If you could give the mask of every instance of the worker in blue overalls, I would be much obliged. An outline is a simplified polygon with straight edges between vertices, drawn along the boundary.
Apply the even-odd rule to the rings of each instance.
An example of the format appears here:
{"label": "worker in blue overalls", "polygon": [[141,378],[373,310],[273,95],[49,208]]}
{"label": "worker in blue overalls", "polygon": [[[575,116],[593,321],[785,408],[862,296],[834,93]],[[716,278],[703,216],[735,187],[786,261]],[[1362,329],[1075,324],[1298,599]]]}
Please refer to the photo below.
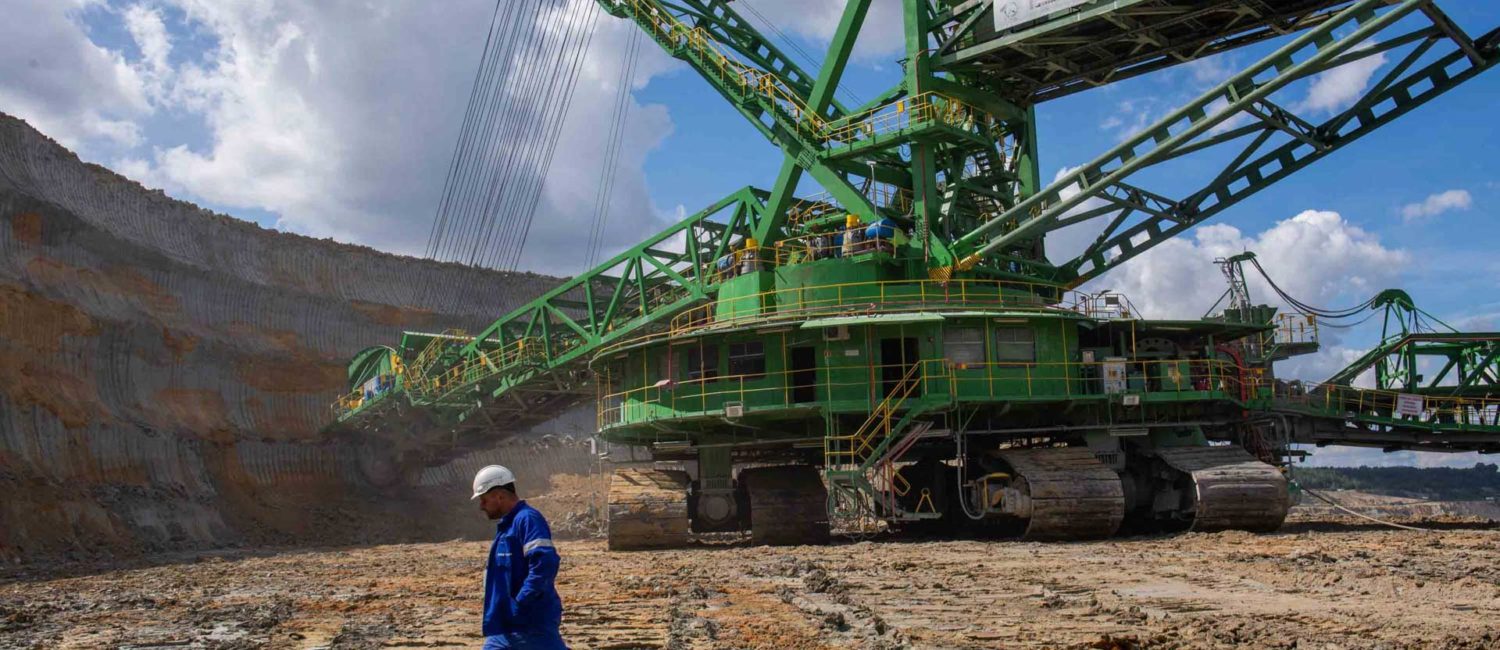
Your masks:
{"label": "worker in blue overalls", "polygon": [[479,470],[474,479],[472,499],[479,500],[480,507],[491,520],[499,520],[487,561],[484,585],[483,618],[484,650],[567,650],[559,631],[562,605],[554,584],[561,560],[552,542],[549,526],[542,514],[517,497],[514,473],[502,466],[492,465]]}

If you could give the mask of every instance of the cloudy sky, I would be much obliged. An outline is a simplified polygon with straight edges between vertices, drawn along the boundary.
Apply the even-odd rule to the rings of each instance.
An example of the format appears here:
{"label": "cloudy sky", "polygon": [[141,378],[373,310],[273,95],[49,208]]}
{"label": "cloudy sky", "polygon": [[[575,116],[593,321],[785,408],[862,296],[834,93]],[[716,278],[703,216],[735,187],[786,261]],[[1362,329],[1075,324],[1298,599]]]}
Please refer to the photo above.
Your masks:
{"label": "cloudy sky", "polygon": [[[181,198],[270,227],[411,254],[424,252],[494,6],[490,0],[407,1],[177,0],[7,0],[7,20],[0,21],[0,110],[19,116],[83,156]],[[1500,129],[1492,115],[1500,100],[1500,73],[1492,72],[1106,276],[1090,287],[1122,290],[1149,317],[1192,317],[1202,314],[1224,289],[1213,258],[1254,249],[1280,285],[1303,301],[1333,308],[1360,302],[1382,287],[1406,287],[1424,308],[1456,326],[1500,329],[1500,262],[1491,252],[1500,187]],[[520,267],[564,276],[581,271],[580,239],[591,220],[625,55],[633,39],[644,42],[629,87],[626,128],[617,160],[604,240],[611,253],[747,184],[770,186],[781,157],[688,68],[664,56],[625,22],[601,15],[582,67]],[[1102,152],[1270,50],[1255,47],[1045,104],[1038,111],[1044,173],[1054,177]],[[762,16],[780,28],[769,33],[809,69],[839,21],[839,0],[739,0],[735,5],[757,25]],[[841,95],[849,103],[870,97],[899,76],[899,11],[894,0],[877,0]],[[1278,100],[1310,116],[1327,116],[1346,107],[1394,61],[1377,55],[1288,88]],[[1282,365],[1282,374],[1321,379],[1370,347],[1380,334],[1374,325],[1324,333],[1324,352]],[[1490,3],[1458,0],[1444,6],[1472,35],[1500,26],[1500,11]],[[1344,462],[1471,463],[1471,459],[1320,451],[1320,457]],[[1065,251],[1093,235],[1084,229],[1055,237],[1054,250]],[[1253,281],[1252,294],[1269,302],[1269,287]],[[593,0],[556,0],[583,7]]]}

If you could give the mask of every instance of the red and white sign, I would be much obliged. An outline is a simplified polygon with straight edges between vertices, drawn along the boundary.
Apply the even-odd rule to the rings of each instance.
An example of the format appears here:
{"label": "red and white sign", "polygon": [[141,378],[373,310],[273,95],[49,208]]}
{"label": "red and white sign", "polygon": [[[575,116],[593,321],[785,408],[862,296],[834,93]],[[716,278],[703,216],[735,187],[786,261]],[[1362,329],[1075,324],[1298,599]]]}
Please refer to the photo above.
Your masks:
{"label": "red and white sign", "polygon": [[1421,415],[1424,411],[1424,399],[1422,395],[1408,394],[1397,394],[1395,412],[1396,416],[1405,416],[1416,417]]}

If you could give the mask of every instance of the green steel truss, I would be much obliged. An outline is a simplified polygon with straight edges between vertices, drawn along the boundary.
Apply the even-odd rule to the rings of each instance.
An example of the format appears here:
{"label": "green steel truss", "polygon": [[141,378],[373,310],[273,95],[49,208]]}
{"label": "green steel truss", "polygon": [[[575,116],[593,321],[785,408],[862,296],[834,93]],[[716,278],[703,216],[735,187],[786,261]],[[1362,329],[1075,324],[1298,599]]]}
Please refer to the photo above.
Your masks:
{"label": "green steel truss", "polygon": [[[1385,0],[1362,0],[1329,17],[1278,50],[1163,119],[957,240],[956,247],[971,265],[1017,241],[1089,220],[1108,220],[1098,238],[1081,254],[1061,265],[1056,280],[1076,286],[1115,267],[1390,122],[1493,66],[1499,58],[1497,31],[1473,42],[1429,2],[1408,0],[1386,8]],[[1403,48],[1410,50],[1348,109],[1317,123],[1267,99],[1271,94],[1294,81],[1362,58]],[[1135,174],[1153,166],[1220,146],[1240,148],[1230,161],[1203,188],[1174,197],[1126,182]],[[1406,31],[1402,19],[1419,11],[1427,25]],[[1418,65],[1429,53],[1437,56],[1430,64]],[[1392,30],[1400,33],[1375,42]]]}
{"label": "green steel truss", "polygon": [[[1472,40],[1428,0],[1240,0],[1183,4],[1154,0],[1099,1],[1003,34],[992,30],[994,4],[988,0],[903,0],[905,52],[902,80],[863,106],[844,106],[834,96],[872,0],[850,0],[817,75],[801,69],[722,0],[597,0],[610,15],[632,21],[670,55],[688,64],[785,156],[781,171],[770,191],[746,188],[513,311],[475,335],[425,357],[403,386],[373,399],[350,399],[338,418],[344,425],[390,428],[413,412],[458,434],[550,414],[578,399],[588,378],[585,362],[605,347],[653,332],[665,319],[713,299],[718,291],[711,264],[753,237],[765,248],[798,232],[793,213],[834,220],[846,212],[868,222],[891,217],[914,234],[898,257],[933,279],[996,278],[1076,286],[1182,232],[1488,69],[1500,58],[1497,31]],[[1083,166],[1043,188],[1039,175],[1034,118],[1038,102],[1287,33],[1297,34],[1285,46]],[[1371,55],[1405,52],[1350,108],[1318,122],[1269,98],[1293,82]],[[1202,160],[1227,149],[1235,152],[1211,180],[1196,190],[1177,194],[1147,187],[1140,172],[1170,161]],[[1047,260],[1043,243],[1048,232],[1096,219],[1105,224],[1096,241],[1077,257],[1055,266]],[[828,192],[824,197],[795,198],[804,173]]]}
{"label": "green steel truss", "polygon": [[[684,0],[672,3],[655,0],[598,0],[610,14],[632,20],[667,53],[691,66],[765,137],[780,147],[788,158],[796,161],[795,168],[809,173],[844,205],[864,213],[877,213],[877,208],[847,177],[849,169],[866,172],[871,164],[885,173],[899,175],[900,170],[882,158],[847,159],[837,165],[820,159],[822,125],[842,118],[845,111],[831,96],[843,69],[843,60],[835,58],[816,81],[772,45],[722,0]],[[767,211],[768,223],[755,223],[752,229],[765,242],[775,241],[785,210]],[[778,181],[773,204],[786,205],[801,172],[786,170]],[[864,11],[855,11],[845,24],[856,33]],[[852,34],[842,52],[845,59],[853,43]],[[857,0],[856,5],[865,5],[869,0]]]}
{"label": "green steel truss", "polygon": [[1175,0],[1116,0],[1080,6],[1077,11],[1000,33],[993,29],[991,0],[957,2],[937,12],[933,34],[939,69],[967,75],[989,77],[994,90],[1021,103],[1037,103],[1157,71],[1190,60],[1209,56],[1313,27],[1349,5],[1352,0],[1200,0],[1192,3]]}
{"label": "green steel truss", "polygon": [[[1372,306],[1383,308],[1382,342],[1323,383],[1346,386],[1352,385],[1364,372],[1372,372],[1375,389],[1433,396],[1492,397],[1500,393],[1500,332],[1460,332],[1418,308],[1406,292],[1398,290],[1385,290],[1375,297]],[[1437,325],[1448,331],[1433,331]]]}
{"label": "green steel truss", "polygon": [[368,429],[397,430],[416,421],[450,430],[455,436],[503,423],[517,423],[550,417],[584,396],[589,375],[583,365],[600,347],[644,334],[672,315],[708,300],[717,289],[717,278],[702,272],[747,236],[755,217],[764,209],[765,191],[746,187],[498,319],[476,335],[441,336],[408,334],[408,353],[413,355],[401,384],[375,399],[345,403],[338,416],[339,425]]}

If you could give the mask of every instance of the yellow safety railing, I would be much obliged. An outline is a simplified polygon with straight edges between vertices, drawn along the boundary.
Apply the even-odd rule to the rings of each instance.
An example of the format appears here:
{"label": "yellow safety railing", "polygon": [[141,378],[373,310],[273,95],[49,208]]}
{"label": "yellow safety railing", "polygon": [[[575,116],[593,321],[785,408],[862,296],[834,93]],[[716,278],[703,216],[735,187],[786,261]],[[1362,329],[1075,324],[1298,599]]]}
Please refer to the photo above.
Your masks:
{"label": "yellow safety railing", "polygon": [[1081,294],[1082,298],[1079,303],[1080,307],[1080,312],[1092,318],[1130,319],[1139,317],[1139,313],[1125,295],[1117,292],[1105,291],[1097,294]]}
{"label": "yellow safety railing", "polygon": [[703,72],[716,78],[724,87],[737,88],[741,96],[760,95],[795,121],[803,132],[824,143],[850,144],[919,123],[934,122],[970,131],[978,126],[987,129],[996,122],[990,115],[947,96],[931,92],[900,100],[832,122],[808,108],[804,100],[777,75],[739,61],[724,50],[711,33],[700,27],[690,27],[650,0],[617,0],[618,4],[629,8],[631,14],[659,41],[687,49],[704,67]]}
{"label": "yellow safety railing", "polygon": [[826,121],[808,109],[803,101],[778,76],[740,62],[721,49],[712,35],[701,27],[690,27],[667,12],[659,9],[656,3],[646,0],[620,0],[620,4],[628,6],[638,22],[645,24],[657,39],[688,49],[722,85],[738,88],[742,96],[748,96],[752,91],[763,96],[800,123],[810,133],[817,134],[825,128]]}
{"label": "yellow safety railing", "polygon": [[[836,213],[848,211],[827,191],[799,200],[788,209],[788,223],[794,227],[810,220]],[[886,183],[875,183],[862,191],[873,206],[887,208],[905,214],[912,210],[912,193],[908,189]]]}
{"label": "yellow safety railing", "polygon": [[411,374],[416,377],[424,375],[433,365],[445,350],[454,345],[465,345],[472,341],[472,337],[468,336],[466,330],[450,328],[431,338],[428,343],[416,356],[410,365]]}
{"label": "yellow safety railing", "polygon": [[[911,363],[901,378],[854,433],[846,435],[829,435],[824,438],[825,467],[831,468],[843,465],[861,465],[867,461],[882,441],[892,435],[893,417],[920,385],[918,376],[925,363]],[[937,369],[943,369],[946,364],[936,364]]]}
{"label": "yellow safety railing", "polygon": [[[601,381],[598,397],[598,426],[602,429],[630,421],[652,420],[657,412],[662,417],[679,417],[683,414],[722,414],[724,405],[738,403],[747,409],[810,406],[832,399],[864,401],[873,410],[883,397],[872,390],[886,382],[883,373],[888,368],[898,368],[904,373],[908,368],[907,364],[820,367],[812,371],[822,376],[822,380],[798,384],[795,380],[798,374],[810,370],[797,370],[720,376],[686,380],[665,379],[646,386],[609,390],[615,384],[607,377]],[[917,378],[917,388],[935,395],[945,395],[950,386],[941,359],[916,362],[929,368]],[[804,391],[811,391],[811,401],[803,400]]]}
{"label": "yellow safety railing", "polygon": [[[746,410],[791,408],[829,402],[865,401],[871,413],[879,413],[890,392],[878,394],[879,387],[892,381],[885,371],[898,368],[905,376],[920,365],[920,369],[894,386],[908,391],[903,399],[919,394],[938,401],[959,399],[1032,400],[1108,398],[1114,395],[1133,395],[1240,400],[1242,395],[1255,395],[1264,382],[1229,361],[1201,359],[1040,363],[996,362],[962,364],[941,358],[920,360],[912,364],[858,364],[818,367],[815,371],[821,380],[795,385],[796,370],[684,380],[665,379],[646,386],[620,388],[607,380],[601,383],[597,409],[599,428],[666,418],[721,414],[726,404],[739,404]],[[1115,387],[1105,383],[1110,376],[1118,378]]]}
{"label": "yellow safety railing", "polygon": [[[742,274],[773,269],[777,267],[834,257],[851,257],[877,252],[895,254],[895,244],[892,238],[856,239],[848,238],[846,230],[836,246],[834,234],[812,234],[779,240],[772,246],[743,246],[733,249],[714,261],[705,265],[701,275],[711,283],[720,283]],[[868,226],[862,224],[858,229],[862,234]]]}
{"label": "yellow safety railing", "polygon": [[1318,329],[1316,317],[1312,315],[1284,313],[1277,315],[1273,321],[1276,329],[1262,334],[1262,342],[1264,346],[1276,345],[1314,343],[1318,342]]}
{"label": "yellow safety railing", "polygon": [[[1041,311],[1065,311],[1083,313],[1087,295],[1071,291],[1063,292],[1053,285],[1006,281],[964,279],[960,280],[895,280],[794,287],[751,294],[737,299],[741,305],[750,305],[743,312],[728,316],[718,315],[726,307],[720,303],[703,304],[683,312],[672,319],[667,335],[678,336],[713,327],[730,327],[781,320],[804,320],[810,317],[835,315],[844,316],[959,308],[996,308]],[[1049,294],[1059,295],[1057,301],[1041,297]]]}
{"label": "yellow safety railing", "polygon": [[443,369],[439,372],[412,379],[408,387],[409,391],[420,399],[440,399],[456,390],[524,364],[542,362],[545,352],[540,338],[528,337],[484,351],[452,366]]}
{"label": "yellow safety railing", "polygon": [[967,131],[987,131],[996,122],[990,115],[955,99],[935,92],[928,92],[903,99],[830,123],[822,132],[823,139],[830,144],[849,145],[924,123],[936,123]]}
{"label": "yellow safety railing", "polygon": [[1027,362],[988,362],[955,364],[952,371],[953,393],[970,398],[1021,399],[1062,397],[1067,398],[1118,394],[1153,395],[1216,394],[1238,399],[1243,395],[1253,395],[1257,384],[1254,374],[1230,361],[1207,359],[1153,360],[1031,363]]}
{"label": "yellow safety railing", "polygon": [[1443,396],[1407,394],[1392,391],[1327,384],[1310,386],[1294,394],[1277,392],[1281,401],[1344,416],[1357,418],[1361,416],[1404,420],[1436,426],[1475,427],[1500,427],[1500,399],[1456,396]]}
{"label": "yellow safety railing", "polygon": [[825,192],[815,197],[800,199],[788,208],[787,217],[788,226],[796,227],[813,220],[833,214],[846,214],[847,210],[832,199],[831,195]]}

